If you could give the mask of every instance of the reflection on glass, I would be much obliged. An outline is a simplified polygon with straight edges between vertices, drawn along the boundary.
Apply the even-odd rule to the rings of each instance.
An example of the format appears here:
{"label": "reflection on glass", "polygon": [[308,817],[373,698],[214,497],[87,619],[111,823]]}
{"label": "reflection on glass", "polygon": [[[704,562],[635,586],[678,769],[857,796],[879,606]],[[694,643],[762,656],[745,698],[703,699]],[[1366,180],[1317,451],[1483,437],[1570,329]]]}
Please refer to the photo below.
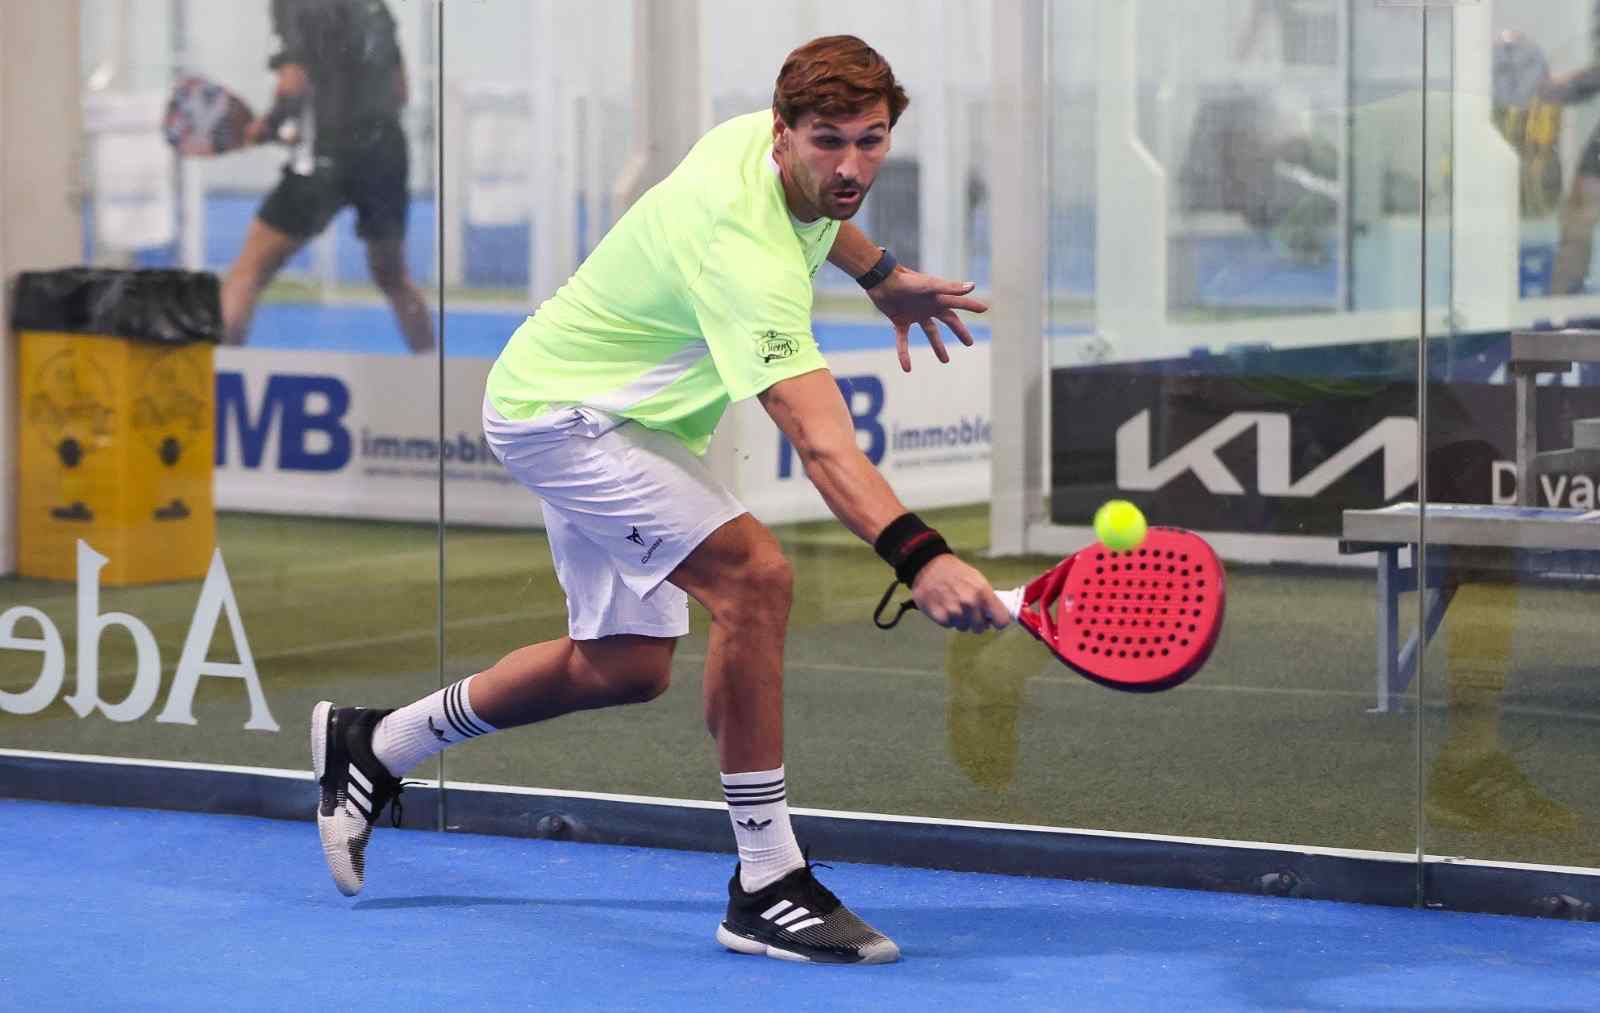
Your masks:
{"label": "reflection on glass", "polygon": [[[1583,801],[1590,793],[1592,748],[1587,730],[1596,704],[1582,658],[1592,649],[1591,614],[1595,560],[1592,537],[1594,452],[1585,418],[1600,406],[1591,387],[1535,384],[1539,375],[1567,370],[1569,357],[1600,357],[1600,333],[1535,331],[1516,336],[1507,370],[1516,386],[1435,372],[1429,382],[1429,570],[1438,586],[1441,632],[1426,660],[1426,848],[1431,853],[1565,865],[1594,865]],[[1536,436],[1533,453],[1515,442],[1524,427]],[[1460,530],[1461,518],[1473,518],[1472,530]]]}
{"label": "reflection on glass", "polygon": [[[434,196],[428,176],[433,69],[427,55],[433,5],[395,0],[213,4],[159,0],[84,0],[81,6],[85,117],[85,262],[116,271],[177,267],[209,282],[208,297],[238,347],[168,350],[129,374],[132,395],[119,401],[113,381],[105,429],[131,454],[112,487],[124,496],[204,464],[211,495],[170,492],[129,544],[93,541],[54,579],[6,581],[4,603],[39,609],[61,639],[61,691],[41,709],[1,706],[7,745],[45,750],[307,769],[305,721],[318,699],[405,699],[437,684],[438,480],[440,457],[462,452],[438,441],[437,376],[434,348],[434,324],[420,286],[432,281]],[[56,445],[79,431],[94,439],[89,413],[70,406],[105,398],[90,370],[80,369],[43,402],[68,406]],[[41,659],[0,651],[0,693],[34,685]],[[122,581],[129,563],[182,558],[199,562],[158,583]],[[204,538],[178,534],[183,514],[206,521]]]}
{"label": "reflection on glass", "polygon": [[1582,420],[1600,413],[1590,360],[1600,357],[1600,334],[1555,332],[1553,326],[1583,327],[1596,311],[1588,291],[1595,212],[1589,167],[1594,86],[1593,4],[1566,0],[1534,0],[1459,9],[1429,34],[1429,64],[1451,74],[1454,115],[1430,103],[1428,134],[1449,139],[1448,159],[1430,163],[1430,187],[1450,197],[1448,225],[1430,218],[1430,231],[1448,239],[1451,273],[1428,291],[1430,305],[1452,311],[1432,327],[1426,388],[1429,599],[1440,630],[1423,658],[1424,848],[1428,853],[1576,866],[1596,864],[1584,801],[1593,794],[1590,724],[1596,701],[1579,657],[1592,652],[1592,554],[1581,551],[1584,529],[1572,525],[1594,509],[1595,461]]}
{"label": "reflection on glass", "polygon": [[1178,11],[1153,9],[1151,25],[1165,24],[1173,39],[1156,43],[1158,84],[1149,109],[1167,136],[1162,140],[1172,181],[1176,225],[1171,240],[1173,290],[1169,294],[1171,309],[1209,319],[1218,315],[1335,309],[1343,303],[1343,250],[1337,236],[1342,217],[1346,159],[1343,109],[1346,78],[1344,4],[1255,0],[1232,38],[1216,49],[1178,42],[1193,26],[1160,16]]}
{"label": "reflection on glass", "polygon": [[[1337,552],[1346,510],[1380,507],[1415,490],[1422,154],[1422,18],[1418,10],[1339,2],[1251,0],[1215,4],[1203,20],[1182,3],[1109,5],[1063,0],[1051,6],[1053,96],[1049,514],[1057,530],[1084,537],[1096,506],[1112,496],[1133,499],[1154,522],[1203,531],[1231,558],[1228,629],[1204,672],[1172,694],[1129,702],[1032,675],[1019,692],[993,670],[957,666],[962,693],[994,701],[984,721],[966,720],[961,742],[981,741],[974,728],[1005,729],[1014,707],[1036,722],[1055,705],[1071,713],[1057,760],[1078,778],[1059,819],[1078,825],[1236,839],[1307,842],[1408,852],[1416,843],[1415,714],[1374,715],[1374,576]],[[1092,252],[1092,313],[1076,302],[1068,262]],[[1009,768],[1005,749],[990,750],[986,783],[1003,784]],[[1428,144],[1436,166],[1450,148],[1436,136]],[[1015,782],[1031,778],[1030,763],[1017,762]],[[1072,215],[1088,227],[1060,227]]]}
{"label": "reflection on glass", "polygon": [[269,25],[274,45],[266,63],[276,75],[270,106],[244,129],[247,143],[281,143],[286,149],[281,178],[249,222],[243,244],[227,273],[222,292],[226,342],[246,344],[256,301],[281,266],[327,228],[336,213],[349,206],[355,210],[355,234],[364,245],[372,282],[389,302],[408,350],[428,353],[434,346],[433,324],[425,301],[407,271],[405,242],[409,209],[408,148],[400,117],[410,91],[395,21],[382,0],[272,0]]}
{"label": "reflection on glass", "polygon": [[[1594,319],[1592,234],[1600,213],[1593,5],[1584,0],[1517,0],[1427,12],[1429,81],[1421,80],[1422,11],[1341,0],[1218,0],[1203,19],[1181,0],[1049,3],[1048,267],[1052,521],[1074,529],[1113,493],[1133,497],[1153,519],[1236,539],[1253,561],[1235,570],[1229,632],[1203,677],[1166,698],[1124,699],[1058,675],[1027,642],[905,629],[891,645],[860,621],[880,592],[878,562],[827,524],[777,524],[800,588],[788,658],[793,761],[807,768],[806,805],[1408,851],[1423,813],[1430,852],[1595,865],[1585,799],[1593,795],[1590,563],[1517,550],[1475,569],[1436,571],[1452,600],[1421,660],[1420,708],[1373,715],[1374,578],[1335,553],[1344,511],[1411,499],[1426,470],[1432,506],[1530,504],[1579,513],[1595,509],[1593,362],[1542,372],[1534,426],[1543,450],[1570,453],[1518,488],[1508,329]],[[479,433],[485,376],[510,333],[592,252],[626,206],[635,134],[633,4],[453,4],[439,17],[452,65],[440,81],[434,4],[395,0],[238,3],[83,0],[86,262],[110,268],[175,267],[224,275],[229,337],[211,379],[216,537],[228,580],[117,586],[112,549],[88,614],[78,608],[87,570],[6,582],[4,607],[37,608],[61,643],[30,613],[12,632],[40,644],[0,653],[7,745],[304,768],[303,717],[318,699],[398,705],[438,689],[438,481],[446,482],[445,684],[494,665],[510,644],[560,638],[567,620],[546,533]],[[985,4],[791,4],[751,25],[741,6],[705,0],[699,72],[707,123],[765,107],[782,54],[835,23],[880,45],[912,88],[912,109],[859,220],[919,267],[988,284],[987,48]],[[924,513],[966,548],[981,540],[989,438],[980,382],[897,390],[887,342],[851,279],[827,266],[816,274],[814,333],[843,379],[862,442],[936,506]],[[452,774],[468,780],[712,799],[699,694],[709,637],[700,613],[671,661],[677,687],[652,707],[576,718],[452,753]],[[174,150],[161,130],[173,86],[194,75],[222,83],[254,112],[239,127],[258,143],[206,156]],[[769,426],[728,444],[737,481],[788,510],[805,478]],[[161,469],[183,415],[190,378],[177,368],[154,376],[137,450]],[[97,436],[89,410],[40,445],[62,465],[63,512],[90,495],[66,461]],[[192,639],[207,665],[192,689],[193,725],[162,719]],[[1428,319],[1425,458],[1418,463],[1418,312]],[[422,290],[436,285],[453,300],[442,350]],[[276,732],[255,726],[249,682],[221,666],[254,670]],[[1041,559],[985,563],[997,584],[1037,572]],[[146,628],[161,679],[153,699],[140,678]],[[1425,796],[1414,798],[1416,722],[1423,722]],[[1408,592],[1399,609],[1401,645],[1423,611]],[[452,142],[434,159],[434,104]],[[53,391],[41,413],[89,400]]]}

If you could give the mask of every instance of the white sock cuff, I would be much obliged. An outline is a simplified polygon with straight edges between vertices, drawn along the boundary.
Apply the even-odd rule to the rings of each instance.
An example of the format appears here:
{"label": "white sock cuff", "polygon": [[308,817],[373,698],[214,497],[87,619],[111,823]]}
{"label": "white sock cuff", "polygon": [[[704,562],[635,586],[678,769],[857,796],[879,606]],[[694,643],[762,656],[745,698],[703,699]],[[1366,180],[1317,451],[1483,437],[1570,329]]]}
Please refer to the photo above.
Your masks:
{"label": "white sock cuff", "polygon": [[399,777],[425,759],[456,743],[498,730],[479,717],[471,707],[468,686],[476,676],[471,676],[431,694],[388,715],[376,727],[372,743],[373,754],[395,776]]}
{"label": "white sock cuff", "polygon": [[457,734],[464,738],[474,737],[499,730],[480,718],[470,704],[470,685],[477,677],[477,673],[446,688],[444,692],[445,716]]}
{"label": "white sock cuff", "polygon": [[786,797],[786,785],[784,767],[780,766],[772,770],[721,774],[721,778],[725,800],[731,807],[767,804],[784,801]]}

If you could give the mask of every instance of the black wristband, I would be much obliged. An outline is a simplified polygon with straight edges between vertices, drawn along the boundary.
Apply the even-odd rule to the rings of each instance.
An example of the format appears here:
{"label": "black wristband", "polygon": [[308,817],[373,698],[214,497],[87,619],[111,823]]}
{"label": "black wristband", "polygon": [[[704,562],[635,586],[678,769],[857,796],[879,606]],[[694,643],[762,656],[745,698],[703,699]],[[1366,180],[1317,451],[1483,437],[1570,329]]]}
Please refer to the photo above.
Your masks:
{"label": "black wristband", "polygon": [[864,290],[870,290],[888,277],[898,265],[898,261],[888,249],[881,248],[881,256],[874,266],[856,279]]}
{"label": "black wristband", "polygon": [[953,551],[938,532],[925,524],[916,514],[908,512],[890,523],[875,540],[874,549],[895,571],[897,579],[908,587],[912,586],[916,576],[925,565],[936,557]]}

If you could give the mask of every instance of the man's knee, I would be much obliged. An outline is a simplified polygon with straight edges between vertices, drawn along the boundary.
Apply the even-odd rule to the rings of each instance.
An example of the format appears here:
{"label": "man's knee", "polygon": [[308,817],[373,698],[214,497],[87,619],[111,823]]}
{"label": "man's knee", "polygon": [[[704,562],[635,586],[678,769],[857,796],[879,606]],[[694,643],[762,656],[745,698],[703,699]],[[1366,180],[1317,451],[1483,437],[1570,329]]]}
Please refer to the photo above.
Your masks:
{"label": "man's knee", "polygon": [[372,279],[376,287],[391,299],[404,297],[410,295],[410,285],[405,269],[401,267],[372,272]]}
{"label": "man's knee", "polygon": [[370,276],[377,287],[391,296],[403,294],[410,285],[403,249],[397,240],[373,240],[368,242],[368,264]]}
{"label": "man's knee", "polygon": [[615,705],[649,703],[664,694],[670,685],[670,667],[658,668],[640,668],[618,673],[611,673],[607,677],[611,703]]}
{"label": "man's knee", "polygon": [[574,673],[586,681],[597,682],[605,685],[614,703],[645,703],[660,697],[670,686],[672,657],[676,644],[674,639],[638,636],[614,636],[592,641],[577,641],[573,659],[578,671]]}
{"label": "man's knee", "polygon": [[623,675],[615,684],[618,691],[618,698],[620,703],[649,703],[664,694],[670,685],[671,675],[670,658],[646,662],[633,668]]}
{"label": "man's knee", "polygon": [[727,578],[727,594],[723,607],[726,612],[758,612],[766,616],[787,615],[793,599],[794,576],[793,567],[774,540],[755,549],[744,559],[732,565]]}
{"label": "man's knee", "polygon": [[672,574],[671,581],[693,596],[712,613],[713,618],[721,622],[759,620],[776,615],[785,617],[792,602],[793,570],[775,536],[746,513],[730,521],[704,541]]}

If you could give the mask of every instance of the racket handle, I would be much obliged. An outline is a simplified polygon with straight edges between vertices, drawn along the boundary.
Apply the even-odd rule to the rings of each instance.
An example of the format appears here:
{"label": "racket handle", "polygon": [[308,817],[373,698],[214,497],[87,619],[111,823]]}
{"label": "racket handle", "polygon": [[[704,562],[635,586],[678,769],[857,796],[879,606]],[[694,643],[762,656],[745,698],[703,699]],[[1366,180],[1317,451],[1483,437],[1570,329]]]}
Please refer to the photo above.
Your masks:
{"label": "racket handle", "polygon": [[[897,610],[892,617],[885,618],[885,612],[889,607],[894,594],[900,585],[896,582],[890,584],[880,600],[873,617],[875,625],[881,629],[889,629],[894,627],[907,611],[918,610],[914,601],[908,600],[900,603]],[[1008,590],[997,590],[995,593],[1007,610],[1013,620],[1018,619],[1024,604],[1025,586]]]}
{"label": "racket handle", "polygon": [[996,590],[996,594],[1014,621],[1018,618],[1023,606],[1025,587],[1019,587],[1008,590]]}

